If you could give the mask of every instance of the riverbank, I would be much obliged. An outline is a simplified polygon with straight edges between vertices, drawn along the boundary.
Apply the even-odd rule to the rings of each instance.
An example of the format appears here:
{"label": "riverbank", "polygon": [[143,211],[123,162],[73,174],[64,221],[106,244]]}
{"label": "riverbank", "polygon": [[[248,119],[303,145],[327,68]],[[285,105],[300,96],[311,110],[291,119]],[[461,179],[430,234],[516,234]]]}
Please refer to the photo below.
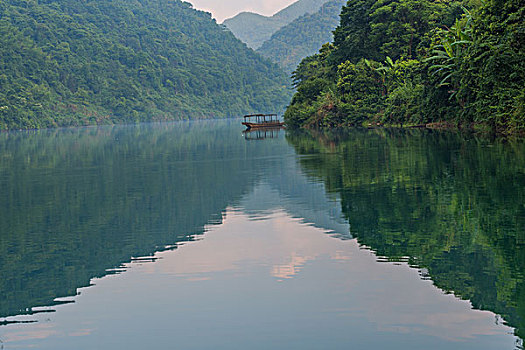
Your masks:
{"label": "riverbank", "polygon": [[[418,2],[417,6],[411,1],[394,1],[386,7],[382,1],[364,0],[349,3],[342,11],[340,24],[334,32],[334,41],[323,46],[318,54],[304,59],[293,74],[296,92],[285,114],[285,120],[290,127],[327,128],[342,126],[360,126],[364,124],[401,125],[430,125],[430,127],[472,129],[476,131],[523,135],[525,127],[525,55],[521,37],[524,28],[522,19],[525,5],[517,1],[489,1],[479,4],[464,0],[456,0],[445,3],[439,3],[427,0]],[[408,12],[410,16],[401,15]]]}
{"label": "riverbank", "polygon": [[368,123],[364,126],[369,129],[384,128],[414,129],[425,129],[460,132],[468,132],[481,135],[493,135],[501,137],[517,137],[521,138],[525,137],[525,130],[521,130],[511,131],[502,129],[498,130],[487,125],[471,123],[472,124],[457,124],[447,121],[437,122],[421,124],[410,124],[406,125],[394,124]]}

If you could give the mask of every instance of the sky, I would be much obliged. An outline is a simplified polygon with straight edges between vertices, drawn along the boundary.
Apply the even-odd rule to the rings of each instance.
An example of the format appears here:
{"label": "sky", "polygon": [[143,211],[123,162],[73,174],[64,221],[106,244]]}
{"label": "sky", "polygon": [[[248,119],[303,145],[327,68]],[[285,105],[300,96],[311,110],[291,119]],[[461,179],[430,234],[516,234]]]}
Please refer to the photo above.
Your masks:
{"label": "sky", "polygon": [[211,12],[214,18],[220,23],[225,19],[232,17],[240,12],[247,11],[258,13],[264,15],[272,15],[282,9],[298,0],[186,0],[194,5],[194,8]]}

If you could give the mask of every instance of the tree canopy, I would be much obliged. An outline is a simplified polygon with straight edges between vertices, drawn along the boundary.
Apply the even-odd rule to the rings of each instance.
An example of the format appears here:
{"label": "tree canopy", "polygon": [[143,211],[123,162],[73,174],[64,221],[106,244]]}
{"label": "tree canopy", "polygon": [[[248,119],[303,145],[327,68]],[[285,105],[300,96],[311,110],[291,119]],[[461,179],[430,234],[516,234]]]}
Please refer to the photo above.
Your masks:
{"label": "tree canopy", "polygon": [[176,0],[90,0],[86,1],[74,0],[7,0],[0,3],[0,128],[30,128],[101,123],[231,116],[249,112],[282,110],[290,96],[286,75],[274,64],[260,57],[214,21],[208,13],[194,10],[190,4]]}
{"label": "tree canopy", "polygon": [[523,132],[525,128],[525,55],[523,50],[524,16],[524,1],[426,0],[349,0],[342,10],[340,23],[334,33],[334,42],[323,47],[319,53],[302,61],[294,73],[297,91],[285,116],[289,126],[324,127],[370,124],[413,124],[448,123],[466,126],[483,126],[505,132]]}

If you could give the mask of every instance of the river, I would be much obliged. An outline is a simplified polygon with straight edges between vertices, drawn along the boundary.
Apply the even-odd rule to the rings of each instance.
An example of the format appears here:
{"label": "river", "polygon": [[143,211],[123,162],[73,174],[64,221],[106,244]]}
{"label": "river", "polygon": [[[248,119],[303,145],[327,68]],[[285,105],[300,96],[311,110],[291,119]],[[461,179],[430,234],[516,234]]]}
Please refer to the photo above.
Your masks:
{"label": "river", "polygon": [[325,133],[272,131],[243,134],[239,120],[223,120],[94,127],[0,133],[0,349],[406,349],[519,349],[525,332],[525,143],[432,130],[351,130]]}

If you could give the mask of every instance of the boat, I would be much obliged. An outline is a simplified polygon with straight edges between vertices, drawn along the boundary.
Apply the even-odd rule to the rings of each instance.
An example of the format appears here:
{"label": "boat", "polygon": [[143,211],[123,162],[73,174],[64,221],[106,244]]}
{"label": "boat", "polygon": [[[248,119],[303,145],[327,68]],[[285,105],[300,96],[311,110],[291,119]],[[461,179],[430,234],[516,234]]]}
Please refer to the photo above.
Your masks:
{"label": "boat", "polygon": [[250,115],[245,115],[242,124],[248,128],[246,129],[266,128],[270,128],[283,127],[285,123],[279,120],[277,114],[252,114]]}

